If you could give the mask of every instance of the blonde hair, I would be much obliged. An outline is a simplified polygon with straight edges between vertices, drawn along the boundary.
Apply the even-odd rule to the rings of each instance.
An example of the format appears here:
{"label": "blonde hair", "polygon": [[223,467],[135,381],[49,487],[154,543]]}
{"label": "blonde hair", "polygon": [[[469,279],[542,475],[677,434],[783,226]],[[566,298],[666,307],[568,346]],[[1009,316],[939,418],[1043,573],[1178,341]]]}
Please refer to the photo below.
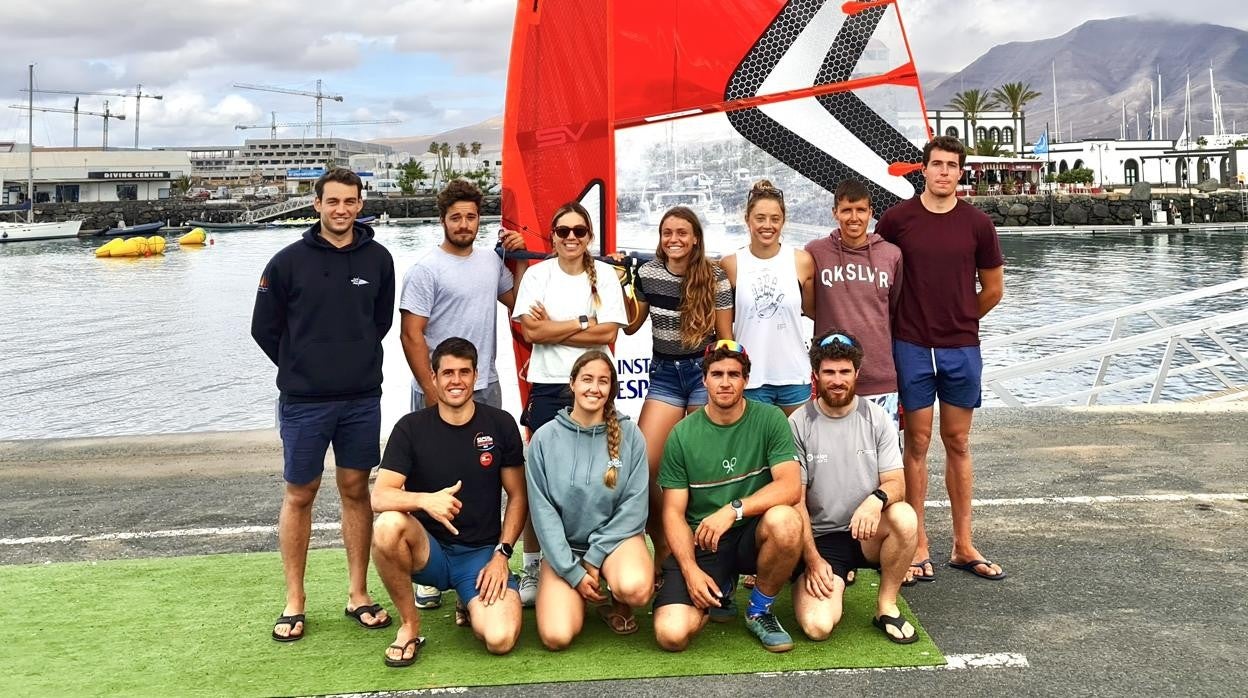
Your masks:
{"label": "blonde hair", "polygon": [[[696,243],[690,254],[686,270],[681,282],[680,321],[680,334],[682,346],[699,349],[700,343],[715,331],[715,289],[717,264],[707,259],[705,255],[704,233],[699,218],[693,210],[684,206],[676,206],[666,211],[660,222],[660,231],[668,218],[676,218],[689,223],[693,231]],[[660,240],[655,257],[665,264],[669,260]]]}
{"label": "blonde hair", "polygon": [[570,382],[575,382],[577,376],[586,365],[594,361],[602,361],[607,365],[611,379],[608,394],[603,406],[603,413],[606,423],[608,458],[608,464],[603,483],[610,489],[614,489],[618,482],[619,469],[621,465],[620,452],[622,434],[617,412],[614,406],[615,397],[618,391],[618,378],[612,358],[601,350],[590,350],[585,352],[574,362],[570,376]]}
{"label": "blonde hair", "polygon": [[777,188],[767,179],[762,179],[755,182],[752,186],[747,198],[747,204],[746,215],[747,219],[754,206],[761,200],[771,200],[777,202],[781,210],[781,215],[787,219],[787,212],[784,199],[783,192]]}
{"label": "blonde hair", "polygon": [[590,284],[592,309],[596,311],[601,307],[601,299],[597,285],[597,272],[595,267],[594,258],[590,251],[589,243],[594,237],[593,224],[587,209],[578,202],[568,202],[558,208],[552,218],[550,223],[552,238],[554,229],[559,218],[569,213],[573,213],[581,217],[589,231],[586,240],[586,246],[583,253],[582,264]]}

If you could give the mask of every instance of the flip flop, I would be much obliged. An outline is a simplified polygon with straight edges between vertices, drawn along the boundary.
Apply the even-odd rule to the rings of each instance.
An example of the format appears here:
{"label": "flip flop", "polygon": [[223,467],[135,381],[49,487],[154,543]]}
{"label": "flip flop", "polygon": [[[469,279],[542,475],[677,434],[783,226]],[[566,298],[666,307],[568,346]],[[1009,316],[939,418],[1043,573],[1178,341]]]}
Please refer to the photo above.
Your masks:
{"label": "flip flop", "polygon": [[612,604],[608,603],[597,606],[596,609],[597,614],[608,626],[616,635],[629,635],[637,632],[638,628],[637,622],[635,616],[626,616],[617,612]]}
{"label": "flip flop", "polygon": [[[873,618],[872,624],[877,628],[891,641],[898,644],[910,644],[915,642],[919,639],[917,629],[912,625],[913,634],[908,637],[904,637],[904,627],[907,622],[902,616],[880,616]],[[893,626],[903,637],[894,636],[887,631],[887,626]]]}
{"label": "flip flop", "polygon": [[978,559],[962,563],[948,562],[948,566],[952,568],[962,570],[984,579],[993,580],[1000,580],[1006,578],[1007,574],[1003,571],[994,575],[981,572],[976,568],[981,565],[990,568],[994,563],[986,560]]}
{"label": "flip flop", "polygon": [[852,569],[847,572],[845,582],[846,587],[852,586],[857,580],[857,573],[856,569]]}
{"label": "flip flop", "polygon": [[[399,659],[393,659],[387,655],[383,655],[386,666],[394,668],[398,668],[410,666],[415,663],[425,642],[424,636],[412,639],[402,645],[396,644],[389,645],[387,649],[393,648],[401,650]],[[415,650],[410,658],[402,658],[406,653],[407,648],[415,644]]]}
{"label": "flip flop", "polygon": [[[305,614],[300,614],[284,615],[279,617],[275,623],[272,633],[272,638],[278,642],[293,642],[302,639],[306,627]],[[276,626],[284,624],[290,626],[290,630],[288,634],[284,636],[280,635],[276,632]],[[295,625],[299,623],[305,624],[298,634],[294,634]]]}
{"label": "flip flop", "polygon": [[454,624],[458,627],[471,627],[471,619],[469,611],[466,605],[461,601],[456,601]]}
{"label": "flip flop", "polygon": [[[925,582],[934,582],[936,578],[933,561],[929,558],[922,561],[910,564],[910,568],[917,568],[919,573],[912,576],[914,580]],[[926,566],[933,566],[933,573],[929,575],[924,573]]]}
{"label": "flip flop", "polygon": [[355,609],[344,609],[344,614],[348,617],[352,618],[362,627],[366,629],[380,629],[388,627],[392,624],[393,618],[387,614],[386,620],[374,622],[373,624],[367,623],[363,618],[363,614],[368,613],[374,616],[374,620],[385,609],[379,604],[368,605],[360,606]]}

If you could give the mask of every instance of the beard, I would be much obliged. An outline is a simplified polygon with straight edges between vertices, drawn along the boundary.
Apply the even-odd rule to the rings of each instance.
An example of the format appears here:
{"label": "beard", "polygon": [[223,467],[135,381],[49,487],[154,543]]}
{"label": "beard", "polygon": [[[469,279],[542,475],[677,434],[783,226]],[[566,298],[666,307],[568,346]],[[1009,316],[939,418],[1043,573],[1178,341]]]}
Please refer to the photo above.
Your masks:
{"label": "beard", "polygon": [[821,400],[827,405],[834,408],[844,407],[850,404],[856,396],[856,385],[852,383],[848,385],[844,394],[838,397],[832,390],[820,387],[819,394]]}
{"label": "beard", "polygon": [[465,234],[453,234],[449,232],[445,232],[444,237],[447,242],[460,249],[467,249],[473,247],[476,237],[476,232],[469,237]]}

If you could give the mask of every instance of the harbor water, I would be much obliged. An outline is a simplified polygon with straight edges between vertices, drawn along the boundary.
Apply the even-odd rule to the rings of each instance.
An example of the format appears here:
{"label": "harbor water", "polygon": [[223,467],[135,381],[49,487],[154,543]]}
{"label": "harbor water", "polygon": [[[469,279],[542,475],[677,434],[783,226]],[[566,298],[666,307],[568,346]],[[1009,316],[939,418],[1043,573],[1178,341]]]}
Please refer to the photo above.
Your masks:
{"label": "harbor water", "polygon": [[[275,369],[249,337],[250,315],[260,272],[273,253],[299,236],[300,229],[278,228],[212,234],[214,244],[200,248],[170,247],[162,257],[99,260],[92,255],[99,242],[72,240],[0,245],[0,440],[270,428],[274,423]],[[997,336],[1237,279],[1248,275],[1248,230],[1159,234],[1099,234],[1083,233],[1001,235],[1007,265],[1005,299],[982,323],[984,337]],[[440,226],[378,226],[376,238],[394,254],[399,282],[412,263],[442,239]],[[383,432],[408,409],[409,372],[401,353],[397,320],[386,340]],[[984,357],[990,368],[1106,339],[1109,325]],[[1167,322],[1181,322],[1190,313],[1212,314],[1246,307],[1243,294],[1207,299],[1194,306],[1161,312]],[[1163,399],[1178,400],[1222,387],[1206,373],[1172,378]],[[1156,368],[1160,346],[1125,357],[1113,371],[1138,374]],[[498,360],[506,404],[519,404],[509,351]],[[621,238],[645,247],[647,232],[626,221],[621,224]],[[1080,371],[1046,377],[1046,382],[1076,390]],[[1140,402],[1139,392],[1104,395],[1103,403]],[[1245,348],[1243,327],[1224,335],[1242,352]],[[493,246],[494,230],[483,224],[481,245]],[[804,244],[802,231],[789,231],[787,241]],[[729,230],[725,241],[744,241],[742,233]]]}

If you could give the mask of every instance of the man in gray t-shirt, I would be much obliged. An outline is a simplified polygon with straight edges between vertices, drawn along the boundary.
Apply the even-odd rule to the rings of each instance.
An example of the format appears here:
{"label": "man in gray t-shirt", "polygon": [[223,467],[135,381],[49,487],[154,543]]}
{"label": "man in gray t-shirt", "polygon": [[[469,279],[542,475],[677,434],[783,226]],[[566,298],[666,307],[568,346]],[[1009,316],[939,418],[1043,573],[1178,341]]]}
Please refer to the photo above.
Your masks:
{"label": "man in gray t-shirt", "polygon": [[817,395],[788,417],[800,462],[804,496],[797,510],[805,520],[802,560],[796,570],[793,591],[795,614],[804,632],[813,640],[826,640],[842,616],[842,599],[848,573],[859,567],[879,568],[881,578],[873,622],[892,642],[907,644],[918,640],[916,629],[902,617],[896,602],[901,584],[914,584],[908,577],[908,564],[916,546],[917,524],[914,511],[905,501],[905,479],[896,429],[892,418],[879,406],[857,396],[855,390],[863,355],[859,341],[839,329],[815,338],[809,353]]}
{"label": "man in gray t-shirt", "polygon": [[[502,407],[495,358],[497,352],[496,301],[505,304],[510,317],[515,293],[527,262],[518,261],[516,279],[493,251],[474,247],[480,222],[481,191],[467,180],[454,180],[438,195],[437,203],[444,234],[444,241],[415,263],[405,275],[400,297],[401,339],[405,356],[414,376],[412,388],[412,411],[436,404],[430,360],[431,349],[449,337],[462,337],[478,349],[478,379],[474,387],[474,399],[498,408]],[[504,231],[501,241],[507,251],[526,249],[523,236],[516,231]]]}

